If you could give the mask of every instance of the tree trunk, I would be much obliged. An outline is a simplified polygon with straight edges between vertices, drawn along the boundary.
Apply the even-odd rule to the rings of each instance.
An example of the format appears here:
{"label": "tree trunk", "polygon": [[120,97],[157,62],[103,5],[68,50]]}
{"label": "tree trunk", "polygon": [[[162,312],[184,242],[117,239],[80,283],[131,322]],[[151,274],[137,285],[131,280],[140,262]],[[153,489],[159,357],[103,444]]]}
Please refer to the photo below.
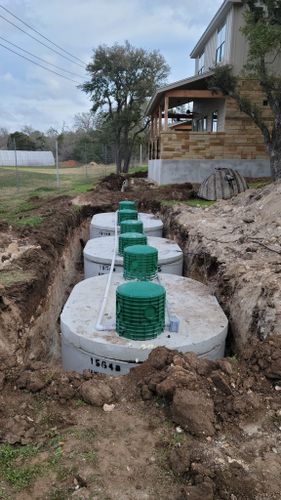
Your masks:
{"label": "tree trunk", "polygon": [[119,175],[121,174],[122,170],[122,157],[120,149],[121,148],[117,145],[116,144],[115,151],[115,156],[116,170],[116,174]]}
{"label": "tree trunk", "polygon": [[123,171],[124,173],[128,173],[129,169],[130,162],[131,158],[131,155],[132,151],[130,147],[126,153],[126,157],[124,158],[124,162]]}
{"label": "tree trunk", "polygon": [[281,149],[276,150],[273,148],[270,155],[270,160],[271,174],[274,181],[281,179]]}
{"label": "tree trunk", "polygon": [[270,156],[270,160],[271,174],[274,181],[281,179],[281,117],[279,112],[275,117],[274,124],[272,131],[272,136],[270,148],[269,152]]}

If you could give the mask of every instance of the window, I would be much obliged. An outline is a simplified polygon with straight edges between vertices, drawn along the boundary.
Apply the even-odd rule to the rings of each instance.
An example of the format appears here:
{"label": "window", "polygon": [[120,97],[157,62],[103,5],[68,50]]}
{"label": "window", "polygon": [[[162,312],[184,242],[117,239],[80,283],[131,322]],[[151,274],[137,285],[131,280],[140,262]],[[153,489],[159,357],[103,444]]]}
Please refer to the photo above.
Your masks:
{"label": "window", "polygon": [[217,34],[217,40],[216,59],[216,65],[224,60],[225,42],[226,27],[225,23],[218,29]]}
{"label": "window", "polygon": [[198,121],[197,119],[196,125],[196,129],[199,133],[199,131],[203,131],[203,132],[207,131],[207,116],[203,116],[205,117],[201,117]]}
{"label": "window", "polygon": [[198,132],[206,131],[207,129],[207,116],[203,116],[205,117],[202,117],[196,121],[196,126],[195,130]]}
{"label": "window", "polygon": [[218,132],[218,112],[216,111],[212,113],[212,114],[211,131],[214,132]]}
{"label": "window", "polygon": [[205,65],[204,67],[205,61],[205,51],[203,51],[199,57],[198,62],[198,74],[202,74],[205,70]]}

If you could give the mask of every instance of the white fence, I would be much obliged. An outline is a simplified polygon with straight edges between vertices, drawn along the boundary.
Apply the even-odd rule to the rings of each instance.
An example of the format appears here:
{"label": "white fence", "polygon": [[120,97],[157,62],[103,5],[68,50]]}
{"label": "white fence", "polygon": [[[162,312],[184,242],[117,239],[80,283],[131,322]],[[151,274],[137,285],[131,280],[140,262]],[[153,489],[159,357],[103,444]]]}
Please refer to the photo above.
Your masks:
{"label": "white fence", "polygon": [[19,151],[7,150],[0,150],[0,166],[47,166],[54,166],[55,162],[54,156],[51,151],[25,151],[17,150]]}

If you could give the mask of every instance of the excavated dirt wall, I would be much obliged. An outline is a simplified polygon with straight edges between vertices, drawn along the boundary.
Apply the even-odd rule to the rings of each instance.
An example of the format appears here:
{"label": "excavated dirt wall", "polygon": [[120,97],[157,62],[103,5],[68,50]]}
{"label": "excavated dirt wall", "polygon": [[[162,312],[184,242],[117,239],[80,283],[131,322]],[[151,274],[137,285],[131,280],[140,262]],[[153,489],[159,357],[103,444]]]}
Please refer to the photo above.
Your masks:
{"label": "excavated dirt wall", "polygon": [[75,209],[68,199],[53,200],[53,208],[44,206],[45,219],[41,227],[37,230],[26,228],[17,232],[14,228],[3,227],[4,231],[0,234],[5,242],[6,247],[15,249],[14,253],[2,252],[2,280],[7,276],[10,281],[6,286],[0,286],[0,345],[1,355],[8,356],[15,356],[18,364],[30,360],[48,360],[57,361],[60,357],[59,316],[67,297],[75,283],[82,279],[82,251],[84,243],[89,238],[89,216],[96,212],[110,209],[110,206],[90,208],[85,206],[80,210]]}
{"label": "excavated dirt wall", "polygon": [[248,341],[253,338],[263,340],[272,334],[277,335],[281,333],[281,289],[280,284],[281,262],[281,248],[280,244],[281,230],[281,182],[259,190],[249,190],[232,200],[218,202],[213,206],[205,209],[193,208],[182,205],[162,208],[162,215],[166,230],[166,236],[175,238],[184,253],[184,271],[185,275],[201,281],[208,285],[218,299],[230,321],[232,348],[241,353]]}

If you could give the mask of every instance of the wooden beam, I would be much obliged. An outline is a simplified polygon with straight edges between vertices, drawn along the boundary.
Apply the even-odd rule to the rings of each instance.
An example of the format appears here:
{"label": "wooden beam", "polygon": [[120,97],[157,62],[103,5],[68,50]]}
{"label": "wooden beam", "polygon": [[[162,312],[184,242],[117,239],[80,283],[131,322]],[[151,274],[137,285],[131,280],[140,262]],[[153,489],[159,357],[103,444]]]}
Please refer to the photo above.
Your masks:
{"label": "wooden beam", "polygon": [[165,95],[164,106],[164,131],[167,131],[168,129],[168,117],[169,101],[169,97],[166,93]]}
{"label": "wooden beam", "polygon": [[165,93],[165,101],[167,96],[169,97],[184,98],[221,98],[225,96],[220,92],[216,91],[216,92],[209,90],[172,90]]}
{"label": "wooden beam", "polygon": [[158,114],[159,116],[159,135],[160,135],[162,127],[162,113],[161,106],[159,106]]}

